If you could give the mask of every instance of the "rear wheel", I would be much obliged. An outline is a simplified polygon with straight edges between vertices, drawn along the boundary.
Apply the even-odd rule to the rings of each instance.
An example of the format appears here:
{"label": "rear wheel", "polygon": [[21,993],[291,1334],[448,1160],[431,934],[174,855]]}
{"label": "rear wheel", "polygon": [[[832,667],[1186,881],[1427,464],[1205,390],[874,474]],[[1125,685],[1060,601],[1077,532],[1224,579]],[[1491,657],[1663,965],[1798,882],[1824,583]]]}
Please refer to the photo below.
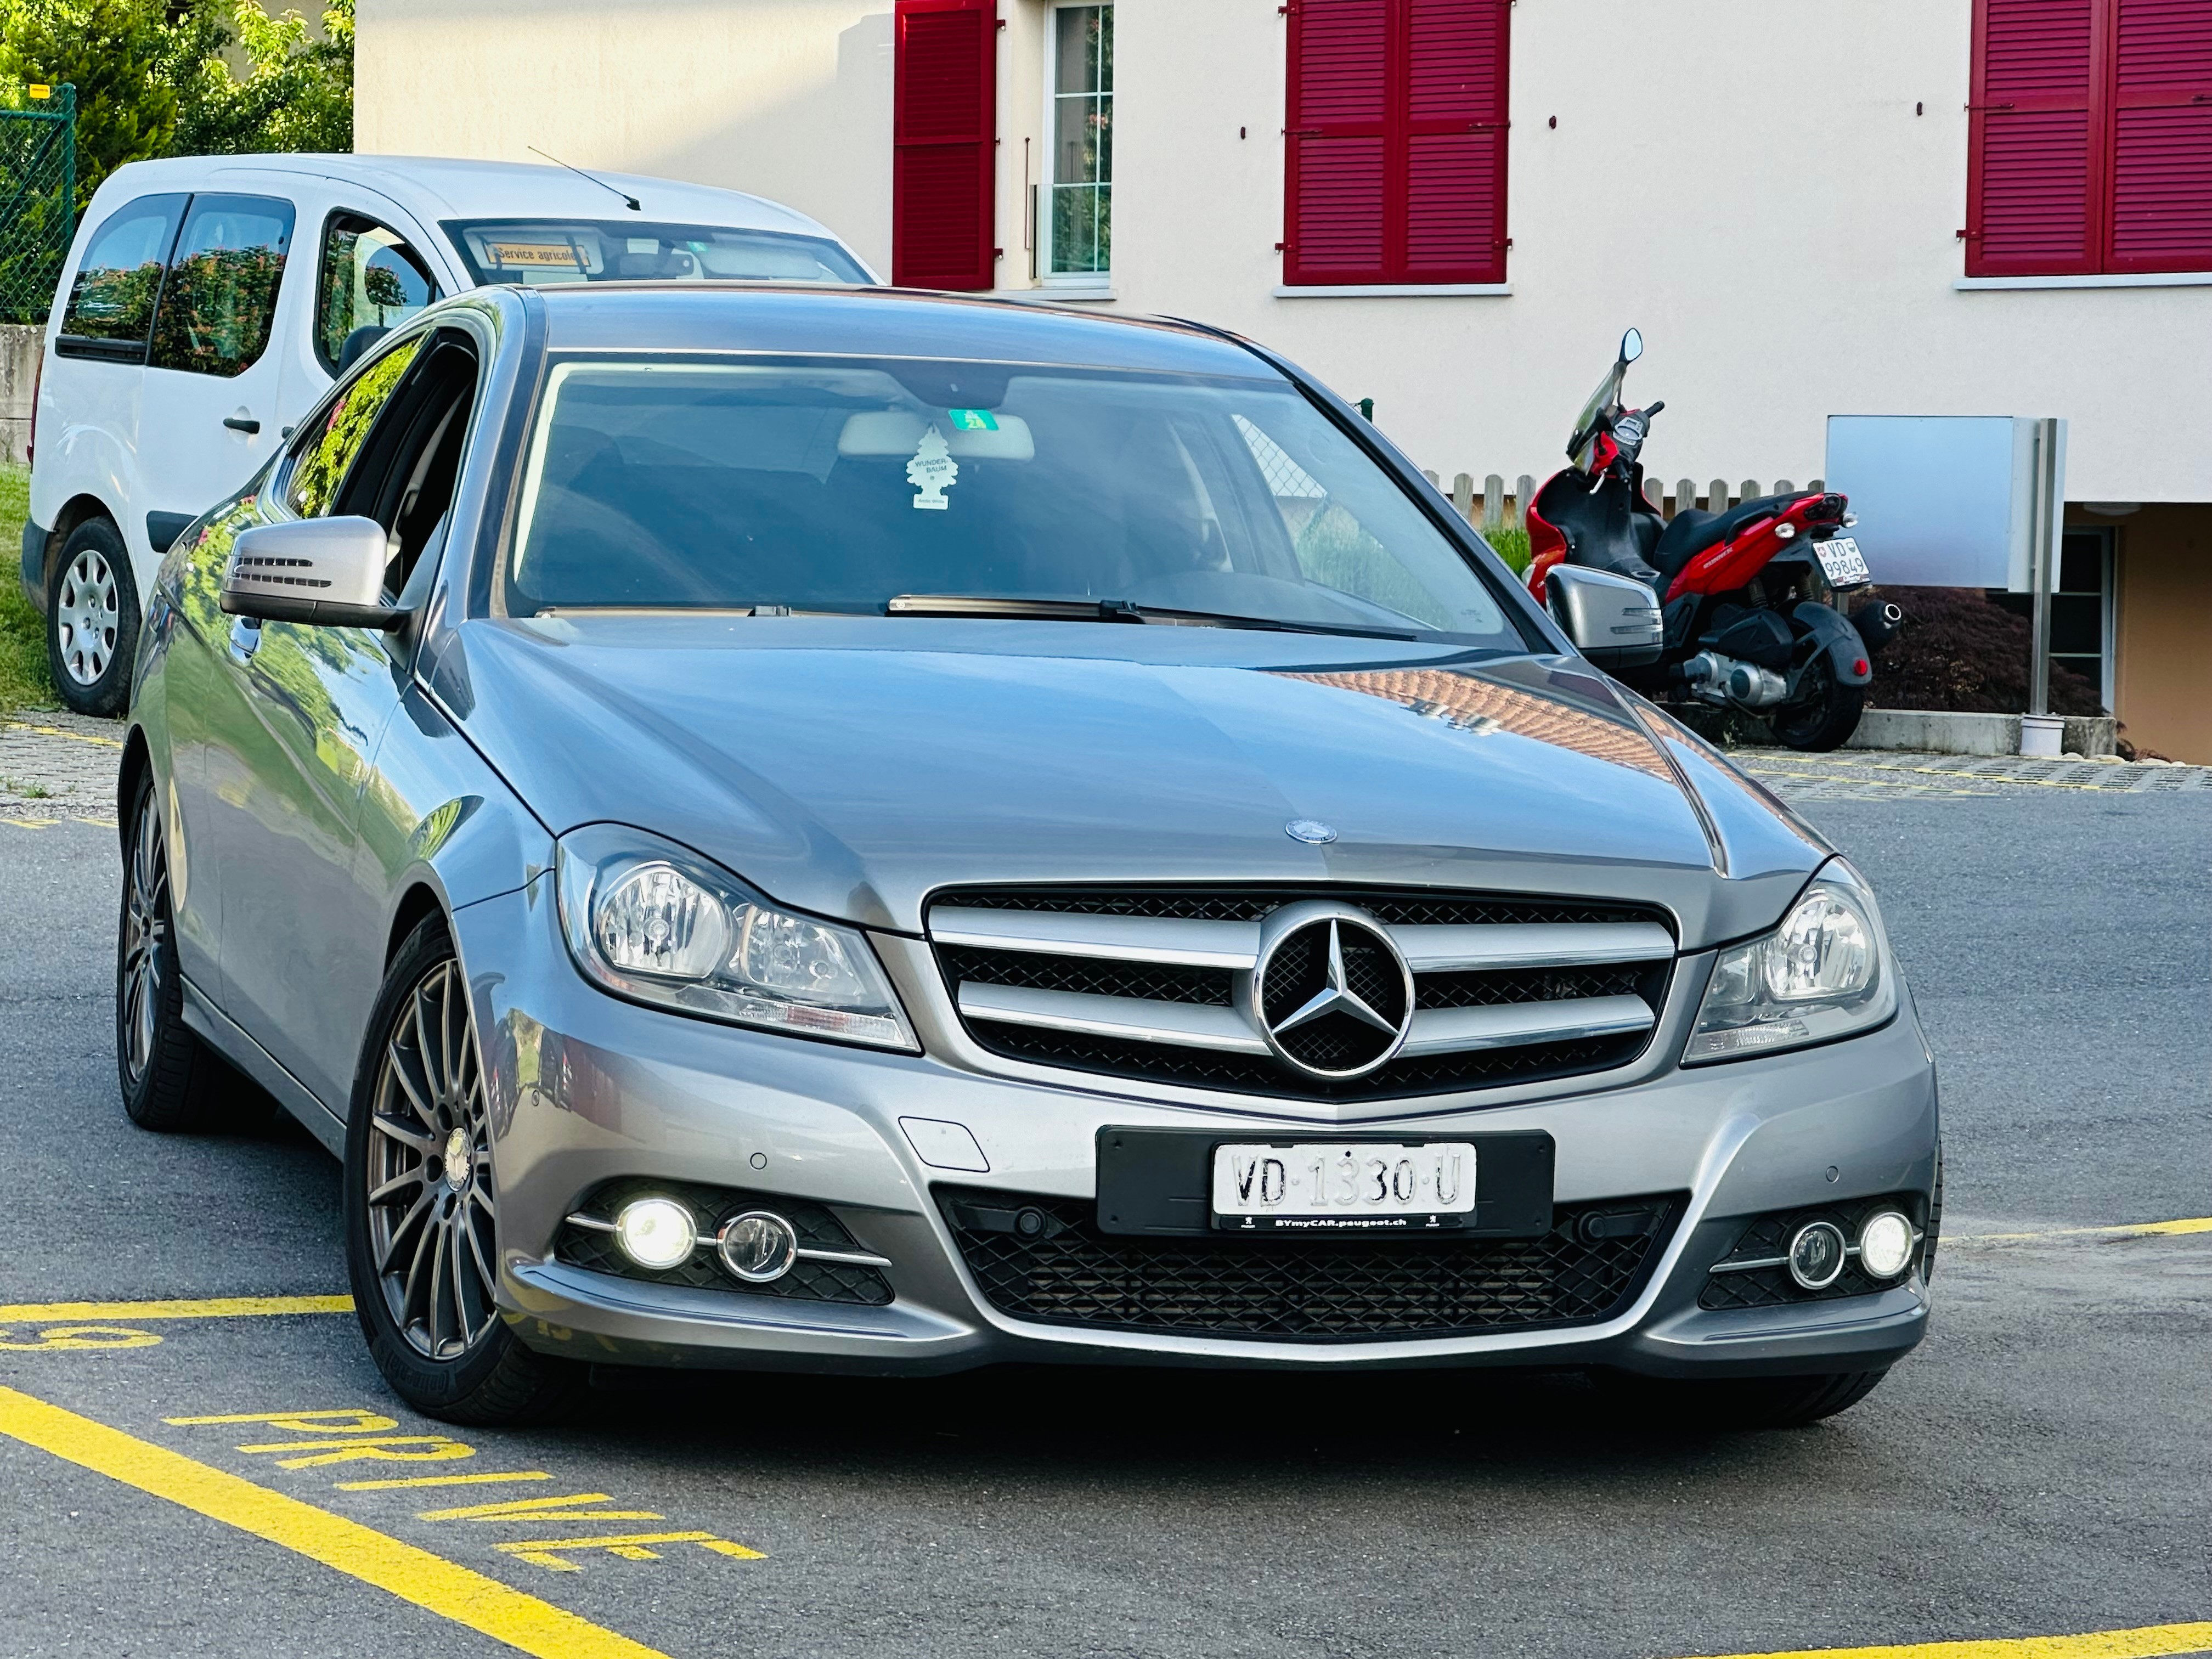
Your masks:
{"label": "rear wheel", "polygon": [[1793,750],[1817,752],[1834,750],[1849,739],[1859,722],[1863,705],[1863,688],[1840,684],[1825,650],[1808,665],[1801,680],[1801,696],[1775,710],[1768,718],[1770,726],[1779,741]]}
{"label": "rear wheel", "polygon": [[47,641],[51,676],[65,705],[78,713],[96,715],[119,714],[127,705],[140,622],[139,605],[125,540],[113,525],[105,519],[92,519],[78,526],[68,538],[47,582]]}
{"label": "rear wheel", "polygon": [[166,841],[158,799],[149,772],[142,775],[132,804],[118,930],[115,1012],[118,1083],[126,1114],[141,1127],[159,1132],[187,1132],[233,1126],[248,1085],[183,1023],[183,985],[176,952]]}
{"label": "rear wheel", "polygon": [[456,1423],[486,1425],[536,1420],[559,1407],[574,1391],[575,1368],[533,1353],[515,1337],[495,1304],[497,1220],[487,1091],[466,987],[443,917],[432,917],[411,933],[392,965],[372,1014],[348,1123],[344,1203],[348,1262],[356,1311],[375,1362],[389,1384],[415,1410]]}

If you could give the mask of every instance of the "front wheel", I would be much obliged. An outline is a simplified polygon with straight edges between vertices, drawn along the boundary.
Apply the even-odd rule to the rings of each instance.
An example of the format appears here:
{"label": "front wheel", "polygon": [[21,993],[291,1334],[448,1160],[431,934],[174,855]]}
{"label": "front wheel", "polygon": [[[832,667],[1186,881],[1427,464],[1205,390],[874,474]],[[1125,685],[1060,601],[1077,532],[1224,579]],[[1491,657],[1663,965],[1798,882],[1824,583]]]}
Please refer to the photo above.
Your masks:
{"label": "front wheel", "polygon": [[563,1404],[574,1387],[574,1367],[536,1355],[515,1337],[495,1306],[497,1218],[486,1086],[466,986],[443,917],[429,918],[413,932],[395,958],[373,1010],[348,1120],[343,1217],[349,1270],[357,1315],[374,1360],[389,1385],[415,1410],[458,1424],[491,1425],[538,1420]]}
{"label": "front wheel", "polygon": [[1781,743],[1793,750],[1829,752],[1843,745],[1855,732],[1863,709],[1863,688],[1840,684],[1825,650],[1808,664],[1800,683],[1800,696],[1768,714],[1769,726]]}
{"label": "front wheel", "polygon": [[79,525],[68,537],[47,584],[47,643],[51,676],[64,704],[77,713],[92,715],[118,715],[127,707],[140,623],[139,602],[123,536],[109,520],[95,518]]}
{"label": "front wheel", "polygon": [[184,1133],[230,1127],[238,1120],[244,1081],[184,1023],[183,981],[177,954],[167,841],[158,793],[149,770],[142,773],[132,799],[119,921],[114,1004],[118,1085],[126,1113],[139,1127],[161,1133]]}

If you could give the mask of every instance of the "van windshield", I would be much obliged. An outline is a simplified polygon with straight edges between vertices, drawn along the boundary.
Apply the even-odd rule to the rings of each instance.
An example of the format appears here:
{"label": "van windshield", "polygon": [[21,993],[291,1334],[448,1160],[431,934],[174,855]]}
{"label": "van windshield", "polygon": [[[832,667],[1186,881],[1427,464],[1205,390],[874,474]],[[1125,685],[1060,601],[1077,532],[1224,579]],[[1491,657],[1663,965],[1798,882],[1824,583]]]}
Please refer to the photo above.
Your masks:
{"label": "van windshield", "polygon": [[651,222],[512,219],[444,222],[444,228],[480,284],[519,283],[538,286],[618,280],[702,281],[740,280],[854,284],[869,283],[868,276],[843,248],[830,239],[715,226]]}
{"label": "van windshield", "polygon": [[1073,618],[1127,606],[1295,628],[1449,640],[1519,652],[1527,645],[1484,577],[1391,476],[1288,382],[936,360],[809,362],[599,360],[556,360],[530,441],[502,599],[510,616],[559,608],[687,607],[874,614],[1043,614],[1065,601]]}

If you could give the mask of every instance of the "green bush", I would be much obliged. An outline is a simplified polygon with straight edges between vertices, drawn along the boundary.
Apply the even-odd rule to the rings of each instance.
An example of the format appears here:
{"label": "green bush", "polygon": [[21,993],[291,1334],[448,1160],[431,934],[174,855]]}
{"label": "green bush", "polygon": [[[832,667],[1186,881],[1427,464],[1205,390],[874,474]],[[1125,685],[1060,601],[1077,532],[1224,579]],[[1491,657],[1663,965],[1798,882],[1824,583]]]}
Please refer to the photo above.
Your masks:
{"label": "green bush", "polygon": [[1527,532],[1523,528],[1507,527],[1483,532],[1484,538],[1500,557],[1516,574],[1525,574],[1532,558]]}
{"label": "green bush", "polygon": [[[12,571],[0,580],[0,719],[27,705],[52,706],[58,700],[49,673],[43,621],[24,597]],[[0,463],[0,545],[12,550],[20,546],[21,527],[28,514],[29,469]]]}

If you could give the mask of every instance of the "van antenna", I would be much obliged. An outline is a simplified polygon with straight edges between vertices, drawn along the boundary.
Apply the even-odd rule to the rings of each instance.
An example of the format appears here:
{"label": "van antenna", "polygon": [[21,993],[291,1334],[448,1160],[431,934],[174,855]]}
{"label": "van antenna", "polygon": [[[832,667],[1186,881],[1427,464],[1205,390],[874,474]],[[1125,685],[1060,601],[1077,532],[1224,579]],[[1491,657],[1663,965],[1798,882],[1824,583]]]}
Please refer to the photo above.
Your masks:
{"label": "van antenna", "polygon": [[532,144],[526,148],[556,165],[579,175],[620,197],[632,211],[642,212],[641,206],[637,199],[594,175],[563,161]]}

